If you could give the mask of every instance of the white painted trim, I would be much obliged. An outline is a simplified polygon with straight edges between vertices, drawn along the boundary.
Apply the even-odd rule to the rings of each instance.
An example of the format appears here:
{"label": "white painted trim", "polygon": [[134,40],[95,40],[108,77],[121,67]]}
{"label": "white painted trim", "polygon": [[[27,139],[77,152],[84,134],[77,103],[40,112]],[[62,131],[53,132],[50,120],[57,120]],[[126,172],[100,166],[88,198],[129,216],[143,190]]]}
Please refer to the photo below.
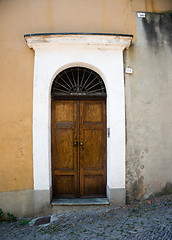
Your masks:
{"label": "white painted trim", "polygon": [[[29,46],[34,48],[35,52],[35,56],[33,96],[33,157],[34,179],[34,190],[49,190],[51,187],[51,128],[51,104],[50,95],[52,83],[57,74],[66,68],[73,66],[87,67],[97,72],[102,78],[104,80],[107,91],[107,127],[109,127],[111,131],[111,136],[107,140],[107,184],[109,188],[118,189],[125,189],[125,108],[123,64],[123,49],[131,44],[131,37],[98,36],[92,35],[72,36],[55,35],[51,36],[27,36],[26,40]],[[77,44],[79,40],[81,44]]]}
{"label": "white painted trim", "polygon": [[53,48],[53,49],[61,45],[76,46],[83,46],[96,47],[100,47],[104,49],[119,49],[124,50],[122,49],[127,48],[131,45],[132,38],[131,36],[107,35],[93,35],[79,34],[75,35],[75,34],[66,35],[62,34],[57,34],[59,35],[37,35],[25,36],[25,39],[29,47],[34,49],[35,50],[46,48]]}

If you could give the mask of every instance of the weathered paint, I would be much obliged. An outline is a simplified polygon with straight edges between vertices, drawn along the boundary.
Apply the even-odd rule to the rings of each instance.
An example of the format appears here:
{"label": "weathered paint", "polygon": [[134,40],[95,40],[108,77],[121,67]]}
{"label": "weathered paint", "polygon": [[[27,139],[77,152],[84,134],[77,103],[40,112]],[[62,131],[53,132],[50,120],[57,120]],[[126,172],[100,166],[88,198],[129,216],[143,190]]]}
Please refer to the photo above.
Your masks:
{"label": "weathered paint", "polygon": [[152,195],[157,196],[167,195],[172,193],[172,183],[171,182],[167,182],[163,188],[162,188],[160,192],[156,192],[156,193]]}
{"label": "weathered paint", "polygon": [[[126,65],[133,67],[133,75],[126,75],[125,81],[126,87],[126,92],[127,144],[127,200],[146,198],[159,192],[165,193],[165,185],[171,186],[172,180],[171,176],[172,168],[172,163],[171,159],[172,153],[172,134],[171,130],[172,122],[172,115],[171,111],[172,101],[172,78],[171,76],[172,50],[170,37],[172,33],[171,29],[172,23],[172,18],[170,14],[156,14],[146,13],[146,18],[137,18],[137,36],[138,40],[134,44],[127,52],[127,60]],[[172,191],[171,187],[168,187],[168,192]]]}

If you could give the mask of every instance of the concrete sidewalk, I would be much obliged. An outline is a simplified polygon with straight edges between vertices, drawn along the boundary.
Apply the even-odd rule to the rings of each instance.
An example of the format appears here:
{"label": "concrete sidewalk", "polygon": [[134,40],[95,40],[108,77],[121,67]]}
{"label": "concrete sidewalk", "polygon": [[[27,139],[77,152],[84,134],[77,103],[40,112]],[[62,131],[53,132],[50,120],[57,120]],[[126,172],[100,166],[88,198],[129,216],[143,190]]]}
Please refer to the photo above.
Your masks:
{"label": "concrete sidewalk", "polygon": [[6,223],[0,222],[0,240],[17,239],[42,239],[40,240],[49,239],[75,239],[79,240],[84,239],[136,239],[134,240],[143,239],[160,239],[166,240],[164,239],[172,240],[172,194],[167,196],[161,197],[151,200],[147,200],[127,206],[119,208],[112,208],[97,210],[67,213],[61,213],[43,218],[31,219],[31,223],[24,226],[20,225],[27,220],[21,219],[16,222],[10,223],[4,222]]}

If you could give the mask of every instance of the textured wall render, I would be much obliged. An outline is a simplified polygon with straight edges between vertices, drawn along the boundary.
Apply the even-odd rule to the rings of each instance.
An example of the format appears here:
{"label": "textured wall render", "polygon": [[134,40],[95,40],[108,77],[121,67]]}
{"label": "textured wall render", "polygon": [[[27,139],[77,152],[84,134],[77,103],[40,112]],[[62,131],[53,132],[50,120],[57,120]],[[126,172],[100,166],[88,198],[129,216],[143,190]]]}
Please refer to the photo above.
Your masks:
{"label": "textured wall render", "polygon": [[137,32],[137,40],[127,52],[127,57],[126,66],[133,67],[133,75],[126,75],[125,79],[126,95],[127,141],[127,196],[128,200],[144,198],[151,195],[172,192],[172,147],[172,113],[171,109],[172,103],[172,76],[171,72],[172,54],[172,16],[169,14],[158,14],[146,13],[146,18],[138,18],[136,14]]}

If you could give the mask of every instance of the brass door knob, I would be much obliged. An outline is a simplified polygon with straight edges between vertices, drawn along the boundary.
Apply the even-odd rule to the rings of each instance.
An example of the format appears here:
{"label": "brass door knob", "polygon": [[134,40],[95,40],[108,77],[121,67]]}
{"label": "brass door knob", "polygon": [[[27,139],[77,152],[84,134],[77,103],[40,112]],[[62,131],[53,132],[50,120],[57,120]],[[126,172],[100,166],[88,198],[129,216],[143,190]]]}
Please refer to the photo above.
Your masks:
{"label": "brass door knob", "polygon": [[74,142],[73,146],[74,144],[74,146],[78,146],[78,142]]}
{"label": "brass door knob", "polygon": [[80,146],[83,146],[84,145],[81,141],[80,144]]}

